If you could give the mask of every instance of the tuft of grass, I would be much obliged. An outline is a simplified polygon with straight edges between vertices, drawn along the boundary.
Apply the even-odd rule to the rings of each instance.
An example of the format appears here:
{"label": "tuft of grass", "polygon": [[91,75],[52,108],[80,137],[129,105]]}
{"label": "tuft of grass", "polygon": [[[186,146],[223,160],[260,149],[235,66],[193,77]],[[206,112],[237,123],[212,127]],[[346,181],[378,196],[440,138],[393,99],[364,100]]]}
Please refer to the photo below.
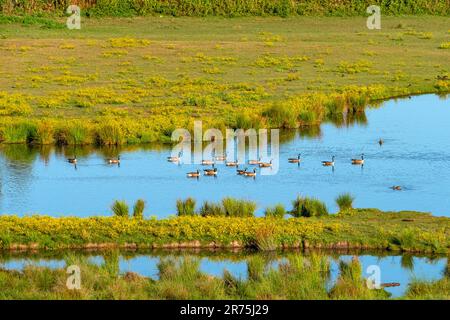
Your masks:
{"label": "tuft of grass", "polygon": [[115,217],[124,217],[128,218],[129,216],[129,207],[126,201],[117,200],[112,204],[111,209]]}
{"label": "tuft of grass", "polygon": [[205,201],[202,205],[199,211],[200,215],[203,217],[211,217],[215,216],[217,217],[221,216],[225,216],[225,212],[223,206],[220,204],[215,203],[207,201]]}
{"label": "tuft of grass", "polygon": [[235,199],[230,197],[227,197],[222,200],[222,205],[224,210],[225,216],[232,217],[250,217],[254,216],[254,212],[257,206],[255,202],[252,201]]}
{"label": "tuft of grass", "polygon": [[195,199],[194,199],[190,197],[184,200],[178,199],[176,202],[177,215],[180,216],[191,216],[196,215],[195,209],[196,203]]}
{"label": "tuft of grass", "polygon": [[286,210],[283,204],[277,204],[277,205],[270,207],[266,208],[264,213],[265,217],[272,218],[284,218],[285,214],[286,214]]}
{"label": "tuft of grass", "polygon": [[293,208],[290,214],[295,217],[311,217],[328,216],[328,211],[326,205],[321,201],[317,199],[313,198],[305,197],[298,196],[293,202]]}
{"label": "tuft of grass", "polygon": [[145,201],[142,199],[138,199],[135,204],[133,208],[133,218],[135,219],[142,220],[144,217]]}
{"label": "tuft of grass", "polygon": [[340,211],[343,212],[341,211],[351,210],[353,207],[353,203],[355,198],[349,193],[343,193],[336,198],[335,201],[338,206]]}

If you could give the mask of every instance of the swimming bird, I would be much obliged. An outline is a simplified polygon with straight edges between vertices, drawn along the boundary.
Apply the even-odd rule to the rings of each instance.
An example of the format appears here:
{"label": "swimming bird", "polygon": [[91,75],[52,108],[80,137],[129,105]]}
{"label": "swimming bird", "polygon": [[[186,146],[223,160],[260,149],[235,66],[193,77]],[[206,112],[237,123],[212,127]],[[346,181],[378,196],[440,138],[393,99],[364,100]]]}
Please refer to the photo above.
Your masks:
{"label": "swimming bird", "polygon": [[205,169],[204,171],[204,175],[211,176],[216,176],[217,174],[217,168],[213,168],[215,169]]}
{"label": "swimming bird", "polygon": [[116,157],[118,158],[113,158],[107,159],[107,162],[110,164],[120,164],[120,156]]}
{"label": "swimming bird", "polygon": [[244,176],[249,177],[256,177],[256,169],[252,170],[254,171],[246,171],[244,172]]}
{"label": "swimming bird", "polygon": [[238,175],[244,175],[248,168],[247,167],[244,169],[243,170],[238,168],[238,167],[237,165],[237,169],[236,171]]}
{"label": "swimming bird", "polygon": [[237,162],[239,161],[226,161],[225,165],[229,167],[237,167],[239,163]]}
{"label": "swimming bird", "polygon": [[332,160],[330,161],[322,161],[322,165],[325,166],[334,166],[335,162],[335,156],[332,156]]}
{"label": "swimming bird", "polygon": [[173,156],[167,157],[167,161],[172,162],[179,162],[181,160],[182,152],[180,152],[179,151],[178,156]]}
{"label": "swimming bird", "polygon": [[271,158],[270,162],[266,163],[268,162],[261,162],[259,163],[259,167],[263,168],[272,167],[272,161],[273,161]]}
{"label": "swimming bird", "polygon": [[380,138],[378,142],[379,145],[382,146],[384,142],[381,138]]}
{"label": "swimming bird", "polygon": [[187,173],[187,177],[188,177],[195,178],[193,177],[198,178],[200,175],[200,173],[198,169],[196,170],[198,171],[193,172],[189,172]]}
{"label": "swimming bird", "polygon": [[288,161],[290,163],[300,163],[301,161],[301,154],[299,153],[297,157],[298,158],[289,158]]}
{"label": "swimming bird", "polygon": [[402,187],[397,185],[393,186],[392,185],[391,189],[398,191],[402,190]]}
{"label": "swimming bird", "polygon": [[66,160],[70,163],[75,164],[77,163],[77,158],[75,155],[74,158],[69,158]]}
{"label": "swimming bird", "polygon": [[259,165],[259,164],[261,161],[261,157],[259,157],[258,160],[248,160],[248,164],[251,165]]}
{"label": "swimming bird", "polygon": [[351,159],[351,163],[354,165],[363,165],[364,163],[364,154],[362,154],[361,157],[361,159]]}

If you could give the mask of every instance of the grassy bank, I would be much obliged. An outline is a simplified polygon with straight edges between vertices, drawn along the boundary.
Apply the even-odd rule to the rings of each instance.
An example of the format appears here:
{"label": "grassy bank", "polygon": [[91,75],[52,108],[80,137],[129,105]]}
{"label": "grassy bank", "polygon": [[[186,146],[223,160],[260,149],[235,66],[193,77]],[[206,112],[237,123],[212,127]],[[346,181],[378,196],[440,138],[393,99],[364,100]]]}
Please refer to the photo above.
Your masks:
{"label": "grassy bank", "polygon": [[131,219],[120,217],[66,218],[56,218],[41,216],[24,217],[0,216],[0,245],[3,250],[80,248],[87,249],[120,247],[127,248],[209,248],[221,247],[240,248],[248,247],[263,250],[273,250],[277,248],[356,248],[447,253],[450,246],[450,219],[443,217],[436,217],[426,214],[411,212],[383,212],[373,209],[354,209],[351,214],[343,214],[318,217],[281,219],[277,218],[229,217],[206,217],[192,216],[158,220]]}
{"label": "grassy bank", "polygon": [[[345,111],[350,123],[362,117],[364,106],[382,99],[424,93],[445,93],[450,91],[448,52],[445,44],[449,42],[448,18],[436,16],[383,17],[382,30],[371,31],[366,28],[365,17],[338,18],[334,17],[297,17],[282,19],[277,17],[224,19],[215,17],[201,18],[177,18],[165,17],[82,19],[82,30],[69,30],[38,19],[1,18],[0,46],[3,62],[0,67],[0,141],[4,143],[69,144],[125,144],[168,141],[174,128],[193,128],[193,120],[202,120],[204,128],[292,128],[318,125],[326,120],[343,125]],[[63,26],[64,18],[50,20]]]}
{"label": "grassy bank", "polygon": [[[52,269],[43,267],[25,266],[23,271],[10,271],[0,269],[0,299],[180,299],[306,299],[310,300],[319,299],[323,300],[334,299],[386,299],[391,296],[383,287],[377,291],[368,289],[361,264],[356,257],[346,262],[339,260],[338,278],[330,284],[331,274],[330,261],[325,255],[315,254],[308,256],[289,254],[275,266],[270,256],[258,255],[247,258],[247,278],[237,278],[225,269],[222,276],[212,276],[200,271],[200,260],[191,256],[162,258],[157,265],[158,272],[154,279],[130,272],[123,273],[119,272],[119,255],[113,251],[104,255],[104,263],[94,264],[83,257],[68,255],[64,258],[66,266],[75,265],[80,268],[81,286],[79,290],[69,290],[66,286],[68,275],[65,269]],[[443,279],[432,282],[415,281],[411,284],[402,299],[449,299],[449,278],[444,275]]]}

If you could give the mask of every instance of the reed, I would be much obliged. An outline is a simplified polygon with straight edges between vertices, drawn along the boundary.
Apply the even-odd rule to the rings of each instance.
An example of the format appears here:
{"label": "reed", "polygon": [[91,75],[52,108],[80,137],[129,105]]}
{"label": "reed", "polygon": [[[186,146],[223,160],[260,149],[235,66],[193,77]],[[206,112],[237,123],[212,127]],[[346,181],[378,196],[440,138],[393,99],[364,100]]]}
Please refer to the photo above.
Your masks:
{"label": "reed", "polygon": [[355,199],[350,193],[344,193],[340,195],[335,199],[336,204],[338,205],[339,209],[342,213],[344,211],[351,210],[353,207],[353,203]]}
{"label": "reed", "polygon": [[283,204],[277,204],[277,205],[270,207],[266,208],[264,213],[265,217],[272,218],[278,218],[283,219],[287,212]]}
{"label": "reed", "polygon": [[178,199],[176,202],[177,215],[180,216],[191,216],[196,215],[195,206],[196,208],[196,200],[190,197],[184,200]]}
{"label": "reed", "polygon": [[295,217],[315,217],[326,216],[328,215],[328,211],[325,204],[321,201],[317,199],[313,198],[305,197],[298,196],[293,202],[293,208],[290,214]]}
{"label": "reed", "polygon": [[128,218],[129,216],[129,208],[128,204],[124,201],[117,200],[112,204],[111,209],[115,217],[123,217]]}
{"label": "reed", "polygon": [[144,217],[145,201],[142,199],[138,199],[135,204],[133,208],[133,218],[138,220],[142,220]]}

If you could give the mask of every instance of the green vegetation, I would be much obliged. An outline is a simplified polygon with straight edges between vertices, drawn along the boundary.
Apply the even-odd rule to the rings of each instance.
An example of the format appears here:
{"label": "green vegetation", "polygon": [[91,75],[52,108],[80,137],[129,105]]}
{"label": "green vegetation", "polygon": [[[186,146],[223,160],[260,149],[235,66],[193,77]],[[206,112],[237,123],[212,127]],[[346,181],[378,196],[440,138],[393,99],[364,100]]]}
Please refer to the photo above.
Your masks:
{"label": "green vegetation", "polygon": [[185,200],[178,199],[176,203],[177,213],[178,216],[192,216],[196,214],[195,210],[196,202],[193,198],[190,197]]}
{"label": "green vegetation", "polygon": [[[41,26],[50,21],[64,25],[64,18],[53,18],[43,13],[41,18],[26,18],[9,15],[1,17],[0,50],[3,59],[0,69],[0,142],[6,143],[115,145],[170,141],[172,130],[178,128],[193,129],[193,120],[202,119],[204,128],[302,128],[302,132],[317,133],[318,124],[328,120],[340,126],[365,121],[364,109],[368,104],[375,105],[382,99],[431,92],[444,94],[450,92],[449,66],[445,47],[449,40],[447,17],[431,16],[383,16],[382,30],[368,30],[362,17],[343,18],[333,17],[255,17],[220,19],[215,17],[201,18],[146,17],[102,19],[83,18],[81,30]],[[438,13],[444,2],[438,0],[432,7],[428,2],[402,1],[402,5],[386,7],[384,13]],[[208,14],[221,14],[213,9],[219,2],[205,2],[185,2],[181,8],[203,16],[196,6],[208,5]],[[22,0],[15,9],[9,12],[5,1],[1,7],[4,12],[28,13],[32,10],[38,11],[44,1],[33,1],[33,7]],[[281,1],[272,8],[282,5],[302,7],[310,15],[328,6],[312,7],[312,2]],[[328,15],[354,15],[339,9],[346,7],[343,1],[323,11]],[[117,2],[97,1],[97,5],[111,8],[104,13],[113,15]],[[351,7],[355,14],[367,4],[363,1]],[[262,6],[271,15],[268,3],[261,1],[252,10]],[[221,9],[233,11],[233,1]],[[166,5],[182,6],[179,1],[170,2]],[[127,12],[124,6],[119,12]],[[143,1],[148,4],[160,2]]]}
{"label": "green vegetation", "polygon": [[[365,15],[367,7],[375,4],[380,6],[383,14],[389,15],[410,14],[432,14],[449,15],[450,7],[448,1],[442,0],[399,0],[387,1],[375,0],[371,1],[367,0],[358,1],[350,0],[343,0],[338,2],[330,0],[321,1],[319,6],[315,0],[296,0],[292,1],[282,0],[229,0],[225,2],[218,0],[203,0],[199,1],[185,0],[101,0],[94,1],[82,0],[77,2],[81,8],[85,9],[84,15],[101,17],[106,16],[118,16],[125,17],[141,15],[203,16],[224,16],[228,17],[245,16],[267,16],[271,15],[285,17],[295,15],[309,15],[344,16]],[[20,14],[26,13],[31,14],[51,14],[63,15],[70,2],[64,1],[41,0],[37,1],[27,0],[22,1],[0,0],[0,12]]]}
{"label": "green vegetation", "polygon": [[264,213],[265,217],[282,218],[287,214],[286,210],[283,204],[278,204],[274,206],[266,208]]}
{"label": "green vegetation", "polygon": [[111,209],[116,217],[123,217],[128,218],[129,216],[129,208],[128,204],[124,201],[116,200],[111,207]]}
{"label": "green vegetation", "polygon": [[[330,284],[331,277],[330,258],[317,252],[307,256],[289,253],[282,260],[270,255],[250,255],[247,259],[247,278],[237,278],[225,269],[222,276],[212,276],[200,271],[200,259],[189,255],[161,257],[157,266],[158,272],[156,280],[131,272],[120,273],[119,268],[119,253],[115,251],[104,253],[104,261],[101,265],[91,263],[86,257],[70,254],[64,257],[66,265],[79,265],[82,276],[81,290],[70,290],[66,287],[67,275],[65,268],[52,269],[28,265],[21,271],[11,271],[0,269],[0,299],[240,299],[306,299],[310,300],[321,299],[387,299],[391,296],[385,289],[371,290],[366,286],[362,273],[362,266],[356,257],[349,263],[338,259],[339,267],[338,278]],[[449,299],[449,277],[443,279],[427,283],[418,281],[412,282],[403,299]]]}
{"label": "green vegetation", "polygon": [[[207,248],[224,247],[241,248],[245,247],[263,250],[272,250],[278,248],[358,248],[426,252],[434,252],[447,253],[450,247],[450,219],[445,217],[434,217],[428,214],[412,212],[383,212],[373,209],[354,209],[352,215],[336,215],[282,219],[247,217],[234,217],[218,216],[213,214],[204,216],[185,216],[159,220],[155,219],[128,219],[123,217],[61,218],[54,218],[46,216],[32,216],[28,217],[0,216],[0,248],[7,250],[21,249],[94,248],[120,247],[145,248]],[[217,204],[219,212],[223,213],[223,207]]]}
{"label": "green vegetation", "polygon": [[315,217],[326,216],[328,215],[328,211],[325,204],[321,201],[317,199],[313,198],[305,197],[298,196],[293,202],[293,208],[290,214],[295,217]]}
{"label": "green vegetation", "polygon": [[133,208],[133,218],[136,219],[143,219],[144,217],[145,201],[141,199],[138,199],[135,204]]}
{"label": "green vegetation", "polygon": [[335,201],[339,208],[339,209],[341,212],[351,210],[353,207],[353,203],[355,198],[349,193],[345,193],[338,196]]}

